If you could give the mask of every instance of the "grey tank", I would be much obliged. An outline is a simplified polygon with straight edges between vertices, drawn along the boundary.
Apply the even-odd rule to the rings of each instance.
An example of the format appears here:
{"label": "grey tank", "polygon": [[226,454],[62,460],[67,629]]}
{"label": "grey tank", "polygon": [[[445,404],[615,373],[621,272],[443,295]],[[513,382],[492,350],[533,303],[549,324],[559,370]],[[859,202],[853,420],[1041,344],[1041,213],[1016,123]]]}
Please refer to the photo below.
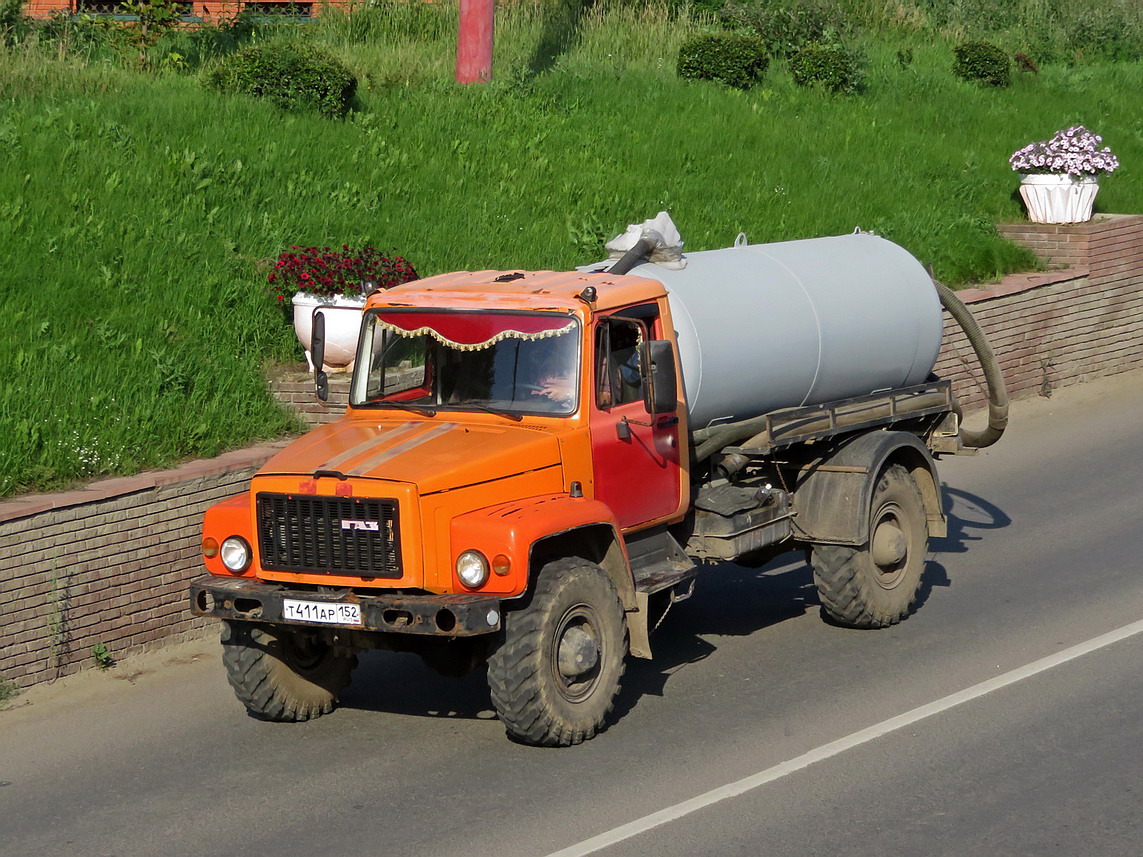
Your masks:
{"label": "grey tank", "polygon": [[868,232],[848,235],[749,246],[741,236],[735,247],[686,254],[687,267],[676,272],[645,262],[628,273],[657,280],[666,286],[676,331],[691,428],[753,417],[778,409],[826,402],[925,382],[933,369],[941,343],[943,319],[937,292],[922,265],[902,247]]}

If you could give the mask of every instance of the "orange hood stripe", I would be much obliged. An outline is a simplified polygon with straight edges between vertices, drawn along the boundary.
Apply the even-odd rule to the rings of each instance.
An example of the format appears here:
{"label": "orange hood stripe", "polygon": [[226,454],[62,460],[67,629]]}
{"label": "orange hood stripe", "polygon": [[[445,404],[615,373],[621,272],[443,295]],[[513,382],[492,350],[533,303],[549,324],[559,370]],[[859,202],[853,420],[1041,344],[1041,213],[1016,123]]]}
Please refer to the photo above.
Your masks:
{"label": "orange hood stripe", "polygon": [[457,423],[443,423],[375,455],[358,464],[349,471],[350,475],[361,476],[376,468],[382,464],[409,451],[426,442],[449,432],[458,427]]}
{"label": "orange hood stripe", "polygon": [[419,424],[415,421],[410,421],[377,435],[373,436],[326,462],[317,469],[335,470],[339,469],[341,465],[353,458],[375,447],[379,444],[395,439],[399,436],[407,433],[409,429]]}

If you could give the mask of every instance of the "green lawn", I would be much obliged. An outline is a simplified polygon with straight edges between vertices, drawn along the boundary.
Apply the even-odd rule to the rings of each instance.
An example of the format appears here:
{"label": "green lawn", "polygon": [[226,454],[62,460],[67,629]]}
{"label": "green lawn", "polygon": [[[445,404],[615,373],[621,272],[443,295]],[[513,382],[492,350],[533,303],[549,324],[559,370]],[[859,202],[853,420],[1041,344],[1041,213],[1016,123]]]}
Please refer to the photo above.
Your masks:
{"label": "green lawn", "polygon": [[[691,251],[729,245],[740,230],[754,243],[870,229],[902,244],[949,283],[985,281],[1032,265],[1030,255],[996,236],[994,222],[1024,217],[1007,158],[1017,147],[1079,122],[1102,134],[1124,164],[1101,188],[1097,211],[1143,212],[1143,121],[1137,109],[1143,63],[1048,65],[1000,90],[970,85],[951,76],[951,41],[921,32],[883,32],[856,38],[868,55],[868,91],[860,97],[836,97],[794,86],[779,61],[750,92],[679,80],[673,71],[679,42],[700,25],[658,9],[552,13],[521,3],[500,13],[494,83],[460,88],[451,82],[456,21],[448,8],[408,8],[407,16],[366,14],[300,29],[301,36],[327,44],[361,79],[358,110],[345,122],[280,112],[256,101],[206,93],[189,74],[142,75],[75,49],[63,60],[26,45],[0,51],[0,248],[0,304],[6,321],[0,356],[10,375],[0,394],[0,496],[171,463],[278,435],[294,426],[266,393],[261,375],[267,361],[301,359],[291,328],[264,290],[267,264],[291,244],[370,244],[405,255],[424,275],[465,268],[564,268],[600,258],[603,241],[663,208],[670,211]],[[897,51],[909,47],[912,64],[902,65]]]}

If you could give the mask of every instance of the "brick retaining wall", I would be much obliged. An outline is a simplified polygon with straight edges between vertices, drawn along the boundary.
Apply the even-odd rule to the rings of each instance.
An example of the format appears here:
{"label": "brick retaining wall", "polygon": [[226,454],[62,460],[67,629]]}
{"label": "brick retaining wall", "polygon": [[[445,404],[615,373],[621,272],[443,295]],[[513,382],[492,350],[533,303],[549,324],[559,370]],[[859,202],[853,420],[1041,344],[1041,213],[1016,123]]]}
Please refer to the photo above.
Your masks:
{"label": "brick retaining wall", "polygon": [[92,664],[92,647],[102,643],[116,658],[164,638],[200,632],[209,622],[192,616],[187,609],[187,583],[203,571],[200,548],[202,517],[207,506],[242,491],[252,474],[285,442],[279,442],[187,464],[180,468],[96,482],[81,490],[26,497],[0,503],[0,678],[25,686],[73,672]]}
{"label": "brick retaining wall", "polygon": [[[961,291],[957,295],[969,306],[998,357],[1011,397],[1049,394],[1056,388],[1143,366],[1143,215],[1104,215],[1088,223],[1075,225],[1001,224],[999,232],[1028,245],[1050,266],[1066,259],[1072,266],[1058,270],[1009,276],[999,284]],[[946,318],[944,345],[935,371],[952,382],[965,411],[980,407],[986,401],[982,377],[967,339],[953,320]]]}
{"label": "brick retaining wall", "polygon": [[[25,686],[92,665],[91,647],[100,642],[118,657],[170,636],[202,633],[206,623],[191,616],[186,608],[186,583],[201,572],[199,545],[202,514],[211,503],[242,491],[253,472],[283,445],[284,441],[189,464],[172,470],[98,482],[78,491],[26,497],[0,503],[0,678]],[[1001,225],[1001,231],[1028,243],[1051,265],[1067,264],[1063,269],[1008,277],[1002,283],[961,292],[997,352],[1012,398],[1049,393],[1055,388],[1143,366],[1143,216],[1104,216],[1091,223],[1066,227],[1023,224]],[[309,376],[298,371],[281,373],[269,380],[274,394],[312,425],[336,419],[345,409],[349,377],[332,375],[330,405],[316,401]],[[985,401],[979,370],[962,332],[946,323],[946,340],[936,372],[953,380],[957,395],[969,411]]]}

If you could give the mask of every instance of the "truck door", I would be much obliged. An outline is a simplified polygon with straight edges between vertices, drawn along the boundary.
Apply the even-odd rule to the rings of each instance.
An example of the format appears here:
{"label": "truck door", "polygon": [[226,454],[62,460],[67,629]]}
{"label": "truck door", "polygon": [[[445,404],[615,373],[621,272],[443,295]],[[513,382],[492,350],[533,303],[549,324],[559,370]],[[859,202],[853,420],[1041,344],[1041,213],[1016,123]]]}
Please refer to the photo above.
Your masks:
{"label": "truck door", "polygon": [[670,517],[679,510],[681,482],[679,443],[679,420],[677,414],[650,415],[644,403],[645,367],[640,365],[639,345],[649,339],[662,338],[657,307],[653,304],[618,311],[599,320],[595,329],[593,369],[594,400],[591,421],[595,497],[608,504],[623,529]]}

